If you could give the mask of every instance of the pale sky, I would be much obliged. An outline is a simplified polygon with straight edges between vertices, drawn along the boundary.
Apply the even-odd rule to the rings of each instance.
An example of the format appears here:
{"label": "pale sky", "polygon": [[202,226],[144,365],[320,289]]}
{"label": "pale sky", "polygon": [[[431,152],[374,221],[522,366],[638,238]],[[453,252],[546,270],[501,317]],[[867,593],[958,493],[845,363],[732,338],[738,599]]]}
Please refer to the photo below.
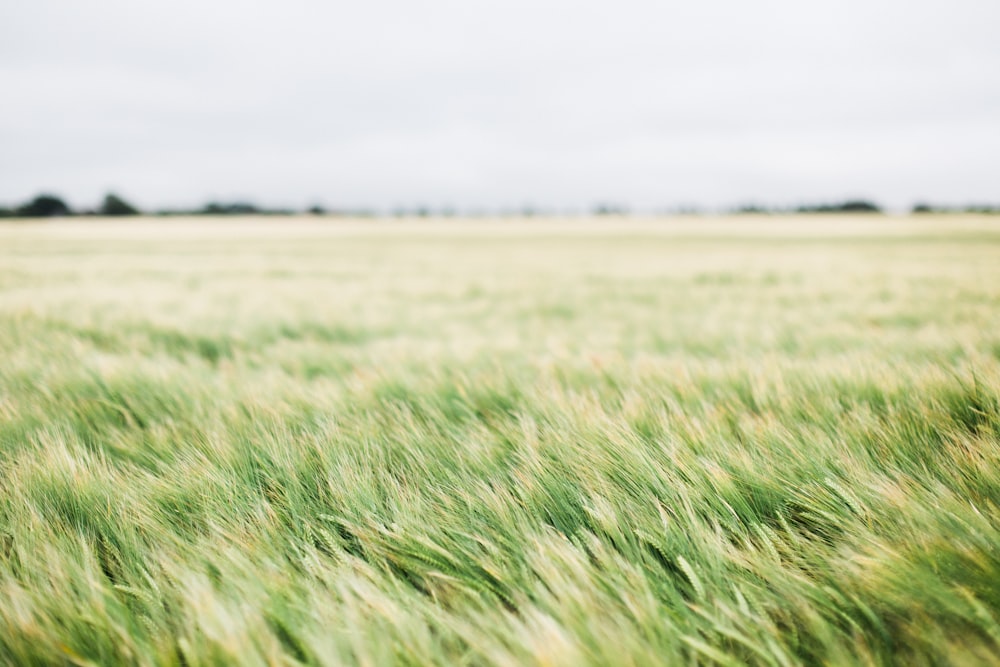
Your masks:
{"label": "pale sky", "polygon": [[146,208],[200,205],[209,199],[248,200],[264,206],[401,207],[497,208],[526,206],[585,210],[602,201],[648,210],[689,204],[713,208],[750,202],[789,204],[866,197],[900,209],[920,199],[943,203],[1000,202],[1000,3],[995,0],[901,1],[708,0],[699,2],[503,0],[371,0],[360,2],[209,0],[15,0],[0,10],[0,204],[16,204],[44,190],[62,195],[75,207],[94,206],[109,189]]}

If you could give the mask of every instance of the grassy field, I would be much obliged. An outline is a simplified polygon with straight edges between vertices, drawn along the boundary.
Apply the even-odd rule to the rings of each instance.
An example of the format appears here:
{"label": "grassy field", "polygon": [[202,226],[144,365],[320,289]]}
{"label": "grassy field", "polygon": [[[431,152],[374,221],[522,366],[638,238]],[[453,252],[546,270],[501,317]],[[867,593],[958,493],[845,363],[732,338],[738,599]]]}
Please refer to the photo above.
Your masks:
{"label": "grassy field", "polygon": [[87,221],[0,226],[0,661],[4,664],[327,665],[1000,664],[1000,220],[956,217],[556,221]]}

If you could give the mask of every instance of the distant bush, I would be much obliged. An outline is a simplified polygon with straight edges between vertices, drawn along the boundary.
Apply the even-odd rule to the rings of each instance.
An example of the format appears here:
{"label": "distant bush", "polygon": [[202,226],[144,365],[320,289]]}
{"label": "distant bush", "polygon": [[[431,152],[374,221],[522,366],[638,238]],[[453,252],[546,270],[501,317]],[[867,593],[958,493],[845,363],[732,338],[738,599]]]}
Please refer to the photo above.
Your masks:
{"label": "distant bush", "polygon": [[803,213],[881,213],[882,209],[876,204],[870,201],[864,200],[849,200],[845,202],[834,204],[805,205],[797,207],[796,212]]}
{"label": "distant bush", "polygon": [[256,206],[250,203],[244,202],[227,203],[209,202],[199,213],[210,215],[245,215],[256,214],[261,212]]}
{"label": "distant bush", "polygon": [[130,216],[140,214],[140,210],[135,207],[114,193],[108,193],[105,197],[100,208],[96,211],[99,215],[112,216]]}
{"label": "distant bush", "polygon": [[977,204],[973,204],[961,206],[938,206],[925,203],[917,203],[911,208],[911,213],[916,214],[927,214],[931,213],[944,214],[958,214],[962,213],[973,214],[996,214],[1000,213],[1000,205]]}
{"label": "distant bush", "polygon": [[0,218],[6,218],[13,217],[15,214],[13,210],[11,209],[0,207]]}
{"label": "distant bush", "polygon": [[72,215],[73,213],[69,206],[61,199],[51,194],[42,194],[37,196],[29,202],[15,209],[15,215],[22,217],[55,217]]}
{"label": "distant bush", "polygon": [[882,211],[881,207],[871,202],[863,200],[853,200],[841,204],[836,210],[843,212],[856,212],[877,213],[881,213]]}
{"label": "distant bush", "polygon": [[980,204],[976,205],[971,205],[964,208],[964,212],[982,214],[1000,214],[1000,205],[991,205]]}

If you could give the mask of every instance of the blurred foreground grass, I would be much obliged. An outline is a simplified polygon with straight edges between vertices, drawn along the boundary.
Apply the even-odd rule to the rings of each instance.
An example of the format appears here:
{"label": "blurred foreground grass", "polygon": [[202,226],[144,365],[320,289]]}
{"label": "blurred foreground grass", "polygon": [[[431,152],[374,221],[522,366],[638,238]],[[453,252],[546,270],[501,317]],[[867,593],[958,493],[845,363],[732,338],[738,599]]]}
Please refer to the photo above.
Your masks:
{"label": "blurred foreground grass", "polygon": [[995,664],[1000,647],[1000,225],[976,218],[565,222],[79,222],[0,226],[0,660],[7,664],[468,664]]}

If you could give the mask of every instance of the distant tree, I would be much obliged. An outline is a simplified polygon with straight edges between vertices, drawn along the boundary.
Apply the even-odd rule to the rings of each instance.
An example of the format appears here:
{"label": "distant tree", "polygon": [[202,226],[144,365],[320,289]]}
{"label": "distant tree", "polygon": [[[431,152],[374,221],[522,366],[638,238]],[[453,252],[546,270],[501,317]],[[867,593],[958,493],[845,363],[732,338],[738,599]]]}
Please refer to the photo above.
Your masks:
{"label": "distant tree", "polygon": [[912,207],[911,212],[914,214],[923,214],[932,213],[936,211],[931,205],[924,203],[917,203]]}
{"label": "distant tree", "polygon": [[839,212],[846,212],[871,213],[882,213],[881,208],[877,205],[869,201],[863,200],[849,200],[839,206]]}
{"label": "distant tree", "polygon": [[100,207],[97,212],[99,215],[112,216],[129,216],[141,214],[138,209],[114,193],[108,193],[105,197]]}
{"label": "distant tree", "polygon": [[199,212],[203,214],[214,215],[243,215],[256,214],[260,212],[256,206],[250,203],[240,202],[225,204],[214,202],[210,202]]}
{"label": "distant tree", "polygon": [[214,215],[224,214],[227,213],[226,207],[220,203],[211,202],[206,204],[200,212],[205,214]]}
{"label": "distant tree", "polygon": [[13,217],[15,213],[12,209],[7,208],[3,207],[0,207],[0,218],[6,218]]}
{"label": "distant tree", "polygon": [[309,214],[316,215],[324,215],[328,212],[326,210],[323,206],[317,204],[310,207],[307,211]]}
{"label": "distant tree", "polygon": [[68,205],[61,199],[51,194],[42,194],[37,196],[29,202],[19,207],[15,211],[15,215],[23,217],[52,217],[72,215],[72,211]]}
{"label": "distant tree", "polygon": [[880,207],[872,202],[858,199],[860,200],[850,200],[837,204],[831,204],[809,205],[800,206],[795,209],[797,213],[881,213],[882,211]]}

